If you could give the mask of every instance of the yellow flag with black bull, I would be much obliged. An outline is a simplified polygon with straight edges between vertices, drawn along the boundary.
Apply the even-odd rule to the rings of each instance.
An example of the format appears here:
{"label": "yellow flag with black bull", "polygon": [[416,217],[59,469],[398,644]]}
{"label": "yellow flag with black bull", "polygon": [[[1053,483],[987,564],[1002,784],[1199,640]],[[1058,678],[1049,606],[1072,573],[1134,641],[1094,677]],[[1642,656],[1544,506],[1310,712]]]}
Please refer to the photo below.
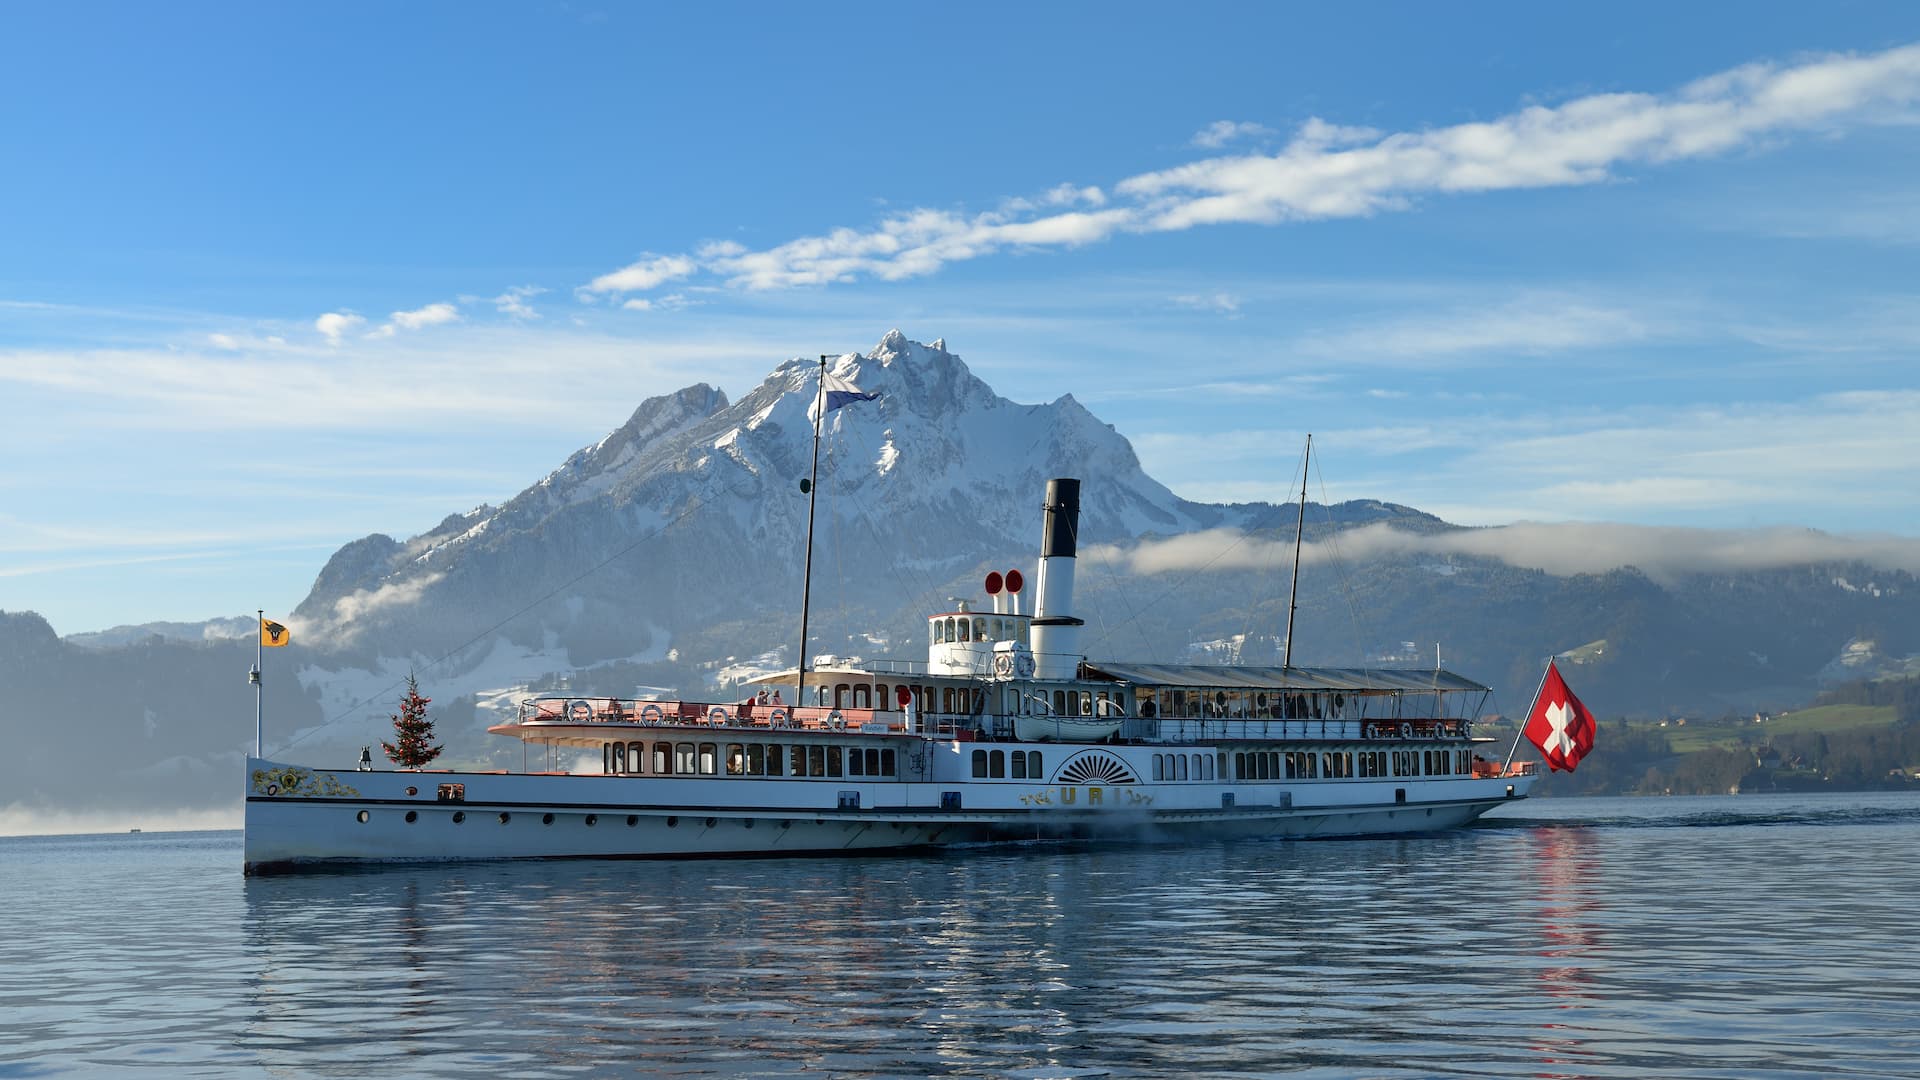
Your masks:
{"label": "yellow flag with black bull", "polygon": [[290,640],[290,632],[286,626],[279,622],[263,618],[260,621],[260,645],[267,647],[279,647],[287,645]]}

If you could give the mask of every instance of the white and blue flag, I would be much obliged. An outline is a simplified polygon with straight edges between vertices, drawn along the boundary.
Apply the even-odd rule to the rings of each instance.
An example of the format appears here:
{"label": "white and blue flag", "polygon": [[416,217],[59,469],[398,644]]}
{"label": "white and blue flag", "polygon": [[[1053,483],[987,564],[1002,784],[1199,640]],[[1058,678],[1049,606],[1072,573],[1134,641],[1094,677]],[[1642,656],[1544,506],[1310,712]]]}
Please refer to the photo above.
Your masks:
{"label": "white and blue flag", "polygon": [[877,399],[880,395],[876,392],[865,392],[849,380],[823,371],[821,377],[821,396],[815,407],[809,409],[809,420],[815,419],[852,402]]}

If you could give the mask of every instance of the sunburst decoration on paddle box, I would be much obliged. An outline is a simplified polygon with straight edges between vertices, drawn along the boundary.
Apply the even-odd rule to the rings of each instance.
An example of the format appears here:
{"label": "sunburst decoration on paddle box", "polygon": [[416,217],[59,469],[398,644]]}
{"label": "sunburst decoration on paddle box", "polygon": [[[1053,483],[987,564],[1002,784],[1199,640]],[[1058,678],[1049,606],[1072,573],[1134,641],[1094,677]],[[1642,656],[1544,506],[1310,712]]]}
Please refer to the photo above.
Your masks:
{"label": "sunburst decoration on paddle box", "polygon": [[1125,785],[1139,783],[1139,778],[1125,763],[1106,753],[1098,751],[1085,751],[1069,759],[1056,775],[1056,782],[1066,784],[1120,784]]}

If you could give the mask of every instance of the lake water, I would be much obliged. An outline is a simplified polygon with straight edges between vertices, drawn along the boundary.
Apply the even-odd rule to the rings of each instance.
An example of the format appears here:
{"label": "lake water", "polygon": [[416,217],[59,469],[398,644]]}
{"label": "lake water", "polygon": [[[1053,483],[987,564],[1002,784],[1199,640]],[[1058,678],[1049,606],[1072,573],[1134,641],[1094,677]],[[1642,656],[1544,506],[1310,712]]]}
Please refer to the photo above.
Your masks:
{"label": "lake water", "polygon": [[0,1075],[324,1076],[835,1075],[1462,1077],[1920,1077],[1920,795],[1530,800],[1464,831],[1404,840],[1227,843],[1186,847],[1034,847],[895,857],[731,861],[471,863],[245,880],[237,832],[0,839]]}

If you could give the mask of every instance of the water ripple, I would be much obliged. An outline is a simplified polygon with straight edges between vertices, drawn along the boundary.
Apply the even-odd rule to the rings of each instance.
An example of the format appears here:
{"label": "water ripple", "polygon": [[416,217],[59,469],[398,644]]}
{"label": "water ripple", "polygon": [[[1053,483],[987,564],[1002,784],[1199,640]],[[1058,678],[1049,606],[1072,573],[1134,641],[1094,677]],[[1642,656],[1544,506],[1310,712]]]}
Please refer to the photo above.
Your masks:
{"label": "water ripple", "polygon": [[473,864],[243,880],[233,833],[0,840],[0,897],[13,922],[0,947],[0,1077],[87,1075],[127,1068],[204,1077],[635,1073],[686,1076],[838,1075],[1464,1077],[1908,1077],[1920,1074],[1919,981],[1910,924],[1920,800],[1909,796],[1531,802],[1479,827],[1420,839],[1137,848],[1047,847],[840,860]]}

